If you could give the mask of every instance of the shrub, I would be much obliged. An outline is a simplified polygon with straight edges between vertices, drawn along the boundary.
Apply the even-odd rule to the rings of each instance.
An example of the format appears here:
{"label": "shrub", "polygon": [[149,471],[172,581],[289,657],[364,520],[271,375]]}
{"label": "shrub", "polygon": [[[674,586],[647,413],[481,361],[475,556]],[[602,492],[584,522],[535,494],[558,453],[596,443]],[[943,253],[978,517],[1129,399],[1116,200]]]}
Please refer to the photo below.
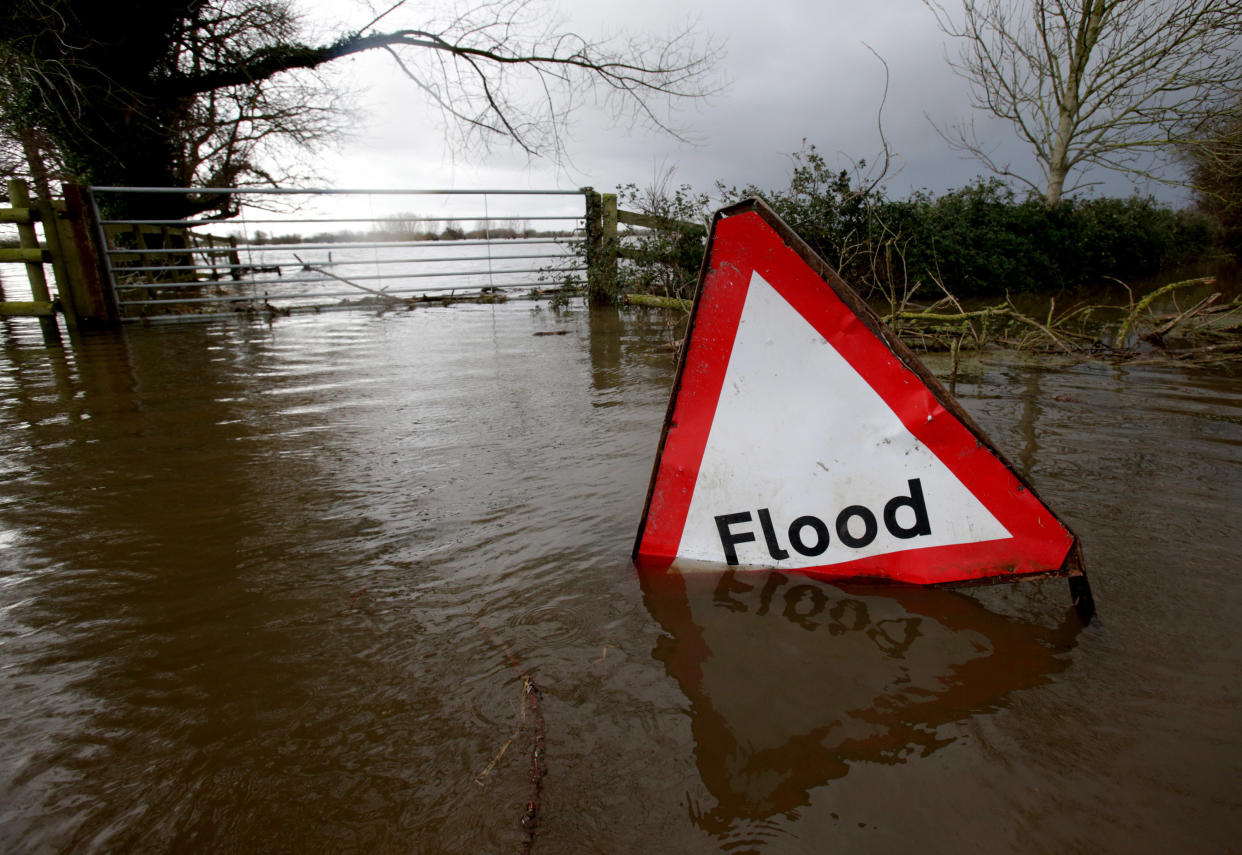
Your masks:
{"label": "shrub", "polygon": [[617,188],[618,208],[665,219],[697,228],[693,229],[632,229],[621,241],[626,255],[618,263],[618,288],[621,293],[634,292],[686,299],[693,297],[704,252],[706,228],[710,220],[711,201],[709,195],[696,193],[685,183],[670,191],[663,186],[641,190],[633,183]]}
{"label": "shrub", "polygon": [[1019,199],[1011,187],[998,179],[981,179],[963,188],[936,195],[922,190],[903,200],[888,200],[876,189],[858,185],[847,172],[829,173],[813,146],[794,156],[795,167],[789,190],[762,194],[782,218],[861,292],[894,294],[939,280],[958,297],[1034,291],[1057,293],[1091,287],[1112,277],[1123,279],[1145,278],[1192,261],[1212,251],[1215,230],[1208,218],[1192,210],[1174,210],[1149,197],[1069,200],[1049,210],[1039,198]]}
{"label": "shrub", "polygon": [[[921,297],[934,299],[941,294],[937,281],[959,298],[1032,292],[1057,294],[1081,290],[1113,280],[1146,279],[1209,254],[1220,231],[1205,214],[1191,210],[1175,210],[1148,197],[1067,200],[1050,209],[1039,198],[1019,198],[1011,186],[993,177],[938,195],[922,190],[902,200],[888,200],[876,185],[862,180],[866,164],[860,160],[852,170],[831,170],[812,144],[792,155],[793,167],[789,186],[778,190],[717,186],[722,203],[753,195],[761,197],[804,240],[865,297],[884,296],[895,302],[917,290]],[[675,231],[652,231],[630,239],[630,259],[619,266],[620,290],[684,297],[692,294],[703,253],[703,239]],[[702,221],[710,207],[708,198],[683,185],[669,194],[664,187],[642,191],[632,184],[618,189],[620,207],[679,220]]]}

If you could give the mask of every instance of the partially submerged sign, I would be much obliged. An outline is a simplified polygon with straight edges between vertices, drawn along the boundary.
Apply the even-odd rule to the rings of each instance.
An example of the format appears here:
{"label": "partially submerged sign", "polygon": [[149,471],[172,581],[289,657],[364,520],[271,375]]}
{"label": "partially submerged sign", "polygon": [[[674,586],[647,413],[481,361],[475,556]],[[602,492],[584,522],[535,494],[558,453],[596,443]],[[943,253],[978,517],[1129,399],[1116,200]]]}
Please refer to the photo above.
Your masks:
{"label": "partially submerged sign", "polygon": [[634,553],[641,570],[731,566],[791,570],[827,578],[867,578],[919,584],[943,584],[1037,575],[1069,575],[1076,606],[1089,615],[1092,607],[1077,538],[1051,511],[947,391],[850,288],[761,201],[750,200],[716,214]]}

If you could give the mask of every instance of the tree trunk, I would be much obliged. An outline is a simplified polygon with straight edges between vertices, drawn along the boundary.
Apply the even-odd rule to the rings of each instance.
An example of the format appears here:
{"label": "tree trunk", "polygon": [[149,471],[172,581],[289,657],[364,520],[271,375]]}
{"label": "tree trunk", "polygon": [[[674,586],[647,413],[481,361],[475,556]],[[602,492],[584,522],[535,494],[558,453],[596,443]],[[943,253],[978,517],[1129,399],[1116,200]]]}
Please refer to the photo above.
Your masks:
{"label": "tree trunk", "polygon": [[36,191],[36,197],[43,200],[50,200],[52,196],[48,170],[34,131],[28,127],[21,127],[17,131],[23,151]]}
{"label": "tree trunk", "polygon": [[1063,106],[1048,166],[1048,178],[1044,198],[1046,207],[1053,208],[1060,204],[1063,194],[1065,181],[1069,171],[1068,156],[1069,145],[1072,134],[1073,119],[1067,111],[1067,106]]}
{"label": "tree trunk", "polygon": [[[1056,207],[1062,199],[1065,181],[1069,170],[1069,146],[1074,137],[1082,106],[1082,89],[1087,67],[1099,40],[1108,7],[1105,0],[1083,0],[1081,15],[1070,50],[1062,88],[1058,95],[1058,122],[1048,163],[1048,182],[1045,194],[1045,203],[1048,208]],[[1045,44],[1052,42],[1046,8],[1039,6],[1036,23]]]}

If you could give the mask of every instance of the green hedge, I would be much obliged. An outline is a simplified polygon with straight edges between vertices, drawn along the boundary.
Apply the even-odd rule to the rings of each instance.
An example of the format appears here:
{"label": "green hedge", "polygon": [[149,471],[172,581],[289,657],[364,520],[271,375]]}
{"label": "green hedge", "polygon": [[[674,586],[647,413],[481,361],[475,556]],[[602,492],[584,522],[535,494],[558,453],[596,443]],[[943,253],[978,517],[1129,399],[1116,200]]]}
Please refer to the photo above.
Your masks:
{"label": "green hedge", "polygon": [[724,196],[761,195],[791,227],[859,290],[899,291],[921,281],[927,287],[937,278],[958,297],[1035,291],[1055,293],[1080,290],[1115,279],[1129,281],[1147,278],[1213,253],[1219,229],[1211,219],[1196,210],[1175,210],[1149,197],[1068,200],[1050,210],[1039,199],[1019,198],[1011,187],[998,179],[980,179],[966,187],[937,195],[921,190],[902,200],[891,200],[859,178],[867,172],[861,161],[853,171],[831,171],[812,144],[793,155],[794,168],[789,187],[778,191],[718,188]]}
{"label": "green hedge", "polygon": [[907,274],[912,280],[929,280],[935,275],[958,296],[1036,291],[1049,292],[1075,291],[1113,279],[1130,280],[1145,278],[1191,262],[1213,250],[1214,230],[1210,221],[1198,212],[1172,209],[1146,197],[1069,200],[1050,210],[1035,199],[1018,200],[1010,187],[991,179],[937,197],[921,192],[904,201],[880,203],[877,213],[891,239],[904,248]]}
{"label": "green hedge", "polygon": [[[812,144],[792,156],[794,167],[789,187],[771,192],[755,187],[716,187],[722,205],[753,194],[764,198],[776,213],[861,293],[899,298],[917,285],[920,298],[936,298],[938,280],[957,297],[988,296],[1028,292],[1051,294],[1071,293],[1118,280],[1134,284],[1216,253],[1220,229],[1213,219],[1196,210],[1176,210],[1149,197],[1068,200],[1050,210],[1037,198],[1020,198],[1010,186],[997,179],[979,179],[966,187],[937,195],[923,190],[899,201],[886,198],[878,186],[865,183],[866,163],[859,162],[853,170],[831,171]],[[703,251],[702,242],[678,233],[651,233],[630,244],[634,257],[621,272],[624,290],[683,297],[692,293]],[[684,220],[697,220],[713,207],[708,197],[686,187],[643,192],[631,185],[619,189],[622,208]]]}

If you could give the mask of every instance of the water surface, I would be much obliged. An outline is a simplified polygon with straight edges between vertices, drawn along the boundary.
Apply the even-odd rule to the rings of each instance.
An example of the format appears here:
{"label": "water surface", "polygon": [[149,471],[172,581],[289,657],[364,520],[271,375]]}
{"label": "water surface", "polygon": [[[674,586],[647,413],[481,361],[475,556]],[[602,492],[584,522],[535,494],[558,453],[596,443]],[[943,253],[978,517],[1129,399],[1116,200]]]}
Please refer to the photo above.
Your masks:
{"label": "water surface", "polygon": [[8,321],[0,347],[0,849],[16,852],[484,852],[522,850],[534,721],[522,718],[522,671],[541,687],[547,755],[535,852],[1230,852],[1242,832],[1242,642],[1237,554],[1242,526],[1242,391],[1237,374],[1155,366],[1034,364],[995,355],[966,365],[955,386],[966,407],[1081,536],[1101,617],[1085,630],[1072,618],[1063,580],[958,591],[849,588],[776,572],[640,581],[628,560],[672,379],[674,331],[664,315],[552,310],[515,303],[381,314],[355,313],[128,329],[67,351],[45,349],[33,322]]}

